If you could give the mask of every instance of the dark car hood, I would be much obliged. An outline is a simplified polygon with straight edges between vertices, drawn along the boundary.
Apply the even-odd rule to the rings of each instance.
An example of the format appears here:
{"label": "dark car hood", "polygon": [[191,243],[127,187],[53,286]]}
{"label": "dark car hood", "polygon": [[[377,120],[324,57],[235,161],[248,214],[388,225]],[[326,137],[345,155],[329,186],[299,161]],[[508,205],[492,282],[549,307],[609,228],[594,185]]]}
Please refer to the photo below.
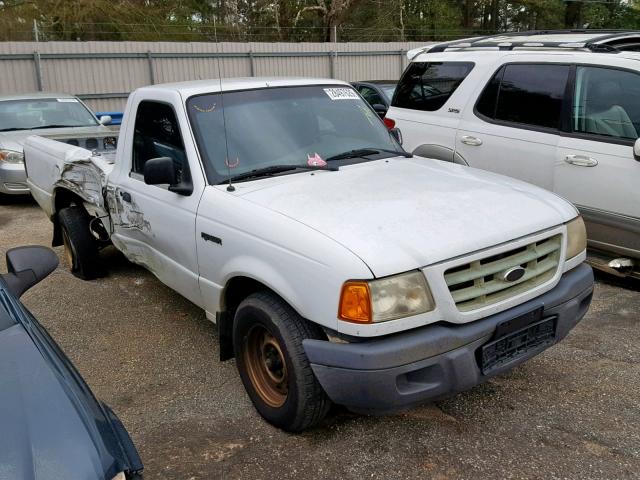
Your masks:
{"label": "dark car hood", "polygon": [[91,426],[84,423],[81,415],[53,371],[47,364],[21,325],[16,325],[0,333],[0,422],[2,430],[0,437],[0,479],[9,479],[98,479],[105,478],[105,471],[109,470],[90,432]]}
{"label": "dark car hood", "polygon": [[19,317],[17,323],[0,331],[0,479],[62,479],[66,480],[109,479],[121,471],[142,469],[141,464],[127,434],[120,431],[122,425],[107,407],[98,402],[68,360],[42,327],[24,309],[4,294],[0,280],[0,315],[6,314],[3,304]]}

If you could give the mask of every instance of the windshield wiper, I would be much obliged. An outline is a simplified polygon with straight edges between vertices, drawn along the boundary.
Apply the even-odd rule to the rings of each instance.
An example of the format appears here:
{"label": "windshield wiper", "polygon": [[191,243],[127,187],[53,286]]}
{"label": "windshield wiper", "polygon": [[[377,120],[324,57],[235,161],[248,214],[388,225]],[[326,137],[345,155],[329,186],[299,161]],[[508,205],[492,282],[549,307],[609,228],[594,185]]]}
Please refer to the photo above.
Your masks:
{"label": "windshield wiper", "polygon": [[55,128],[72,128],[79,127],[76,125],[69,125],[55,124],[52,124],[48,125],[38,126],[30,128],[32,130],[40,129]]}
{"label": "windshield wiper", "polygon": [[7,132],[12,131],[25,130],[22,128],[10,127],[12,128],[8,128],[0,129],[0,132]]}
{"label": "windshield wiper", "polygon": [[[338,171],[337,167],[314,166],[306,165],[274,165],[270,166],[264,167],[230,177],[230,180],[236,181],[266,176],[293,170],[303,170],[307,171],[312,170],[312,171],[317,170]],[[228,179],[220,183],[227,183],[229,179]]]}
{"label": "windshield wiper", "polygon": [[412,158],[413,155],[403,150],[396,150],[373,147],[369,148],[363,148],[350,150],[342,153],[331,156],[326,159],[328,161],[352,158],[363,158],[367,156],[382,153],[390,153],[398,156],[402,156],[408,158]]}

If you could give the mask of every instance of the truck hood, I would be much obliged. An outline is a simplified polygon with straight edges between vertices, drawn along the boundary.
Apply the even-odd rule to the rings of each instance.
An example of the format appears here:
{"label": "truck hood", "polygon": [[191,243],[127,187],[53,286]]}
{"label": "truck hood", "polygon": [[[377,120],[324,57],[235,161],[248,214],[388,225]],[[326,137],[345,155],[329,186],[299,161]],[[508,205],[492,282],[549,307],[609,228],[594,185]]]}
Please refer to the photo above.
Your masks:
{"label": "truck hood", "polygon": [[245,199],[289,217],[332,238],[361,258],[377,278],[414,269],[493,246],[562,224],[578,214],[571,204],[550,192],[520,181],[492,173],[441,161],[415,157],[410,159],[391,158],[342,167],[336,172],[299,173],[239,184],[237,192]]}
{"label": "truck hood", "polygon": [[[83,137],[93,135],[101,135],[107,133],[112,130],[104,126],[96,125],[97,126],[79,127],[59,128],[28,130],[21,130],[4,132],[0,132],[0,148],[21,152],[23,148],[25,141],[29,136],[36,135],[48,137],[66,137],[70,138],[79,137]],[[118,135],[115,131],[113,135]]]}

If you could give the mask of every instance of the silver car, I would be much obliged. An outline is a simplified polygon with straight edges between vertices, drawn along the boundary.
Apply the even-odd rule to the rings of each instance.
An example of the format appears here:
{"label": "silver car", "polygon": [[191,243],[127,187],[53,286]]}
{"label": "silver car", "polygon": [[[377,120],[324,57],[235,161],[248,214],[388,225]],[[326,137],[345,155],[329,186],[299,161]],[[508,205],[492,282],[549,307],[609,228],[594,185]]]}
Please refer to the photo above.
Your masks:
{"label": "silver car", "polygon": [[[23,145],[26,138],[32,135],[63,137],[68,143],[79,144],[92,135],[98,135],[110,130],[107,126],[110,122],[110,116],[103,117],[99,120],[85,104],[73,95],[41,92],[36,93],[13,95],[0,97],[0,194],[29,194],[29,189],[26,180],[23,151]],[[90,146],[83,144],[79,146]]]}

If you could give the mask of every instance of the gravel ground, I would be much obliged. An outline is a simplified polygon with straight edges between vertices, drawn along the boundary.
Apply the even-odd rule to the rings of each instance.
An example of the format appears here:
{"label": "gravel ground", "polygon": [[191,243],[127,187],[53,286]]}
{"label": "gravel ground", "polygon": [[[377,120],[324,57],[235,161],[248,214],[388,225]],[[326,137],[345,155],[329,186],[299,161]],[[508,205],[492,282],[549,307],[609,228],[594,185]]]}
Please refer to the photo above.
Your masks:
{"label": "gravel ground", "polygon": [[[111,269],[108,278],[84,283],[61,267],[22,299],[67,353],[96,394],[116,411],[133,437],[145,465],[145,479],[325,478],[332,479],[429,479],[478,478],[603,479],[640,478],[640,336],[640,291],[636,284],[614,283],[604,276],[598,279],[593,305],[585,318],[563,342],[509,373],[448,400],[387,417],[361,417],[336,408],[319,429],[295,436],[273,429],[257,415],[243,389],[233,361],[219,363],[215,326],[206,320],[202,311],[157,281],[150,273],[126,261],[116,250],[105,251]],[[0,208],[0,256],[10,247],[26,244],[50,244],[51,224],[30,199],[5,199]]]}

